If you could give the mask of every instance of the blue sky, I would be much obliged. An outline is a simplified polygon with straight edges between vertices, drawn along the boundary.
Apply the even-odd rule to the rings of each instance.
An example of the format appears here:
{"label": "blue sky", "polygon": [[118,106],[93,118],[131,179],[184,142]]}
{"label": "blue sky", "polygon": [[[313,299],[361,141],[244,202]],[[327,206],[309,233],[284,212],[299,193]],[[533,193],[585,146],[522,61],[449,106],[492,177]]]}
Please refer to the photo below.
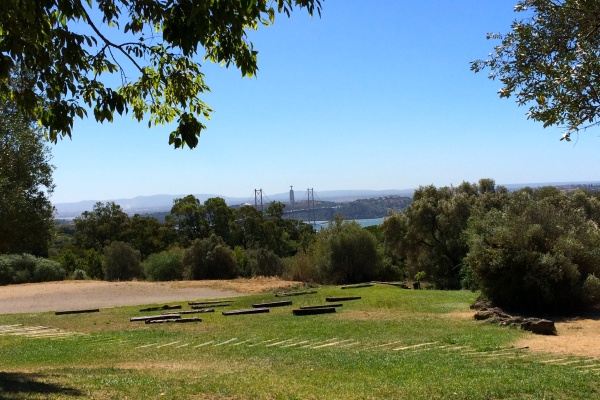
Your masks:
{"label": "blue sky", "polygon": [[304,11],[295,11],[290,19],[280,14],[273,26],[262,28],[250,35],[259,54],[259,73],[255,79],[241,78],[239,71],[203,62],[206,80],[212,91],[203,99],[215,110],[195,150],[175,150],[167,144],[172,125],[149,128],[127,116],[102,125],[91,119],[75,122],[73,137],[51,145],[56,188],[52,198],[54,203],[128,198],[140,195],[205,193],[252,198],[255,189],[262,188],[266,195],[286,192],[291,184],[300,192],[312,187],[316,191],[351,189],[407,189],[429,184],[444,186],[491,177],[501,184],[599,180],[596,151],[600,143],[598,128],[581,133],[576,143],[560,142],[561,128],[545,128],[525,118],[526,109],[496,95],[501,85],[469,70],[469,61],[486,57],[496,43],[485,38],[487,32],[508,32],[511,22],[519,16],[512,11],[517,0],[398,1],[394,0],[324,0],[322,17],[310,18]]}

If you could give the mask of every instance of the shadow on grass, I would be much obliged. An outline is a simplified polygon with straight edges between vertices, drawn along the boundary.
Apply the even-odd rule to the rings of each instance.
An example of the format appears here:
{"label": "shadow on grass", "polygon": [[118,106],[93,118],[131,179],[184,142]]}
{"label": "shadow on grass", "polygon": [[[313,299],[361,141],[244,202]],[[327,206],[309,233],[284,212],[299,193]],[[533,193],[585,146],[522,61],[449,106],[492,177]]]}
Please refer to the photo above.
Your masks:
{"label": "shadow on grass", "polygon": [[30,373],[8,372],[0,372],[0,399],[24,399],[29,398],[34,395],[44,395],[55,394],[78,397],[83,396],[82,392],[76,389],[62,386],[57,384],[42,381],[47,380],[47,376],[42,374]]}

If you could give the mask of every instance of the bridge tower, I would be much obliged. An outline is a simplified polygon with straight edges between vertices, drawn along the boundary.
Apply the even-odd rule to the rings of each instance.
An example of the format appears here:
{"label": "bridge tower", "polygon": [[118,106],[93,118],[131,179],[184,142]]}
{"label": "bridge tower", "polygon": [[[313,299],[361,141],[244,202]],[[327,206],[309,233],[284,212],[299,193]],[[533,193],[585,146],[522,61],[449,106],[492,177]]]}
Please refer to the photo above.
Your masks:
{"label": "bridge tower", "polygon": [[307,189],[308,195],[308,222],[311,223],[316,224],[315,199],[314,201],[314,190],[313,188],[309,188]]}
{"label": "bridge tower", "polygon": [[255,207],[256,209],[262,211],[260,212],[264,212],[263,201],[263,190],[261,189],[255,189]]}

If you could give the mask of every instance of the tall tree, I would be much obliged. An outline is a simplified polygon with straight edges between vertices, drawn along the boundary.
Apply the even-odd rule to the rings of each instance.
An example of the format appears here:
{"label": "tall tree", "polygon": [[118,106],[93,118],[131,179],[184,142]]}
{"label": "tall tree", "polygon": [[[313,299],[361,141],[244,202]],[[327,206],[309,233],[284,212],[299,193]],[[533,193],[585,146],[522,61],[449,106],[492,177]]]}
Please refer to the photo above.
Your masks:
{"label": "tall tree", "polygon": [[206,209],[194,195],[189,195],[180,199],[175,199],[170,213],[167,217],[167,221],[176,227],[179,236],[180,245],[187,246],[196,239],[209,237],[209,226],[206,217]]}
{"label": "tall tree", "polygon": [[[196,147],[201,130],[205,128],[198,116],[208,118],[211,110],[200,98],[208,89],[197,56],[228,66],[232,64],[245,76],[251,77],[257,73],[257,52],[247,37],[247,32],[274,23],[276,13],[290,14],[294,8],[305,8],[310,15],[321,12],[320,0],[229,0],[207,1],[181,0],[38,0],[4,0],[0,9],[0,97],[14,98],[20,111],[39,120],[54,142],[60,136],[70,136],[75,117],[85,118],[89,106],[97,121],[112,121],[114,113],[122,114],[129,112],[139,121],[148,118],[148,125],[178,122],[177,128],[170,134],[169,143],[177,147]],[[10,70],[17,65],[25,74],[19,88],[9,87]],[[109,74],[119,74],[118,85],[113,85]]]}
{"label": "tall tree", "polygon": [[113,241],[126,241],[129,224],[129,217],[118,204],[111,202],[102,203],[98,201],[94,206],[92,211],[86,211],[74,220],[76,229],[75,237],[77,246],[83,249],[92,249],[101,250],[106,246],[110,245]]}
{"label": "tall tree", "polygon": [[54,227],[53,215],[54,209],[49,199],[54,187],[52,176],[53,167],[50,163],[51,155],[41,132],[32,123],[30,119],[20,114],[14,103],[0,100],[0,253],[30,253],[36,255],[46,255]]}
{"label": "tall tree", "polygon": [[572,133],[600,123],[600,0],[520,0],[515,7],[515,11],[524,13],[528,16],[512,23],[512,31],[507,34],[488,34],[488,38],[500,41],[488,58],[472,62],[471,69],[477,72],[488,70],[490,79],[498,79],[503,83],[498,95],[507,98],[514,96],[519,106],[529,105],[527,117],[543,123],[545,127],[553,125],[566,126],[562,139],[569,141]]}

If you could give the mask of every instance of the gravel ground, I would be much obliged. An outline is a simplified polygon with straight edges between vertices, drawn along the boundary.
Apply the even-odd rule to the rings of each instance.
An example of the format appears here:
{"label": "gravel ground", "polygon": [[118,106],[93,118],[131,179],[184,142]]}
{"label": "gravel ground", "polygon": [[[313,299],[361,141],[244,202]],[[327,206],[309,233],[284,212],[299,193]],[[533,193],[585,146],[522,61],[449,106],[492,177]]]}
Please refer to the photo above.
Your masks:
{"label": "gravel ground", "polygon": [[0,314],[28,313],[84,309],[105,308],[119,306],[155,304],[182,301],[190,301],[202,299],[234,297],[242,294],[263,291],[284,289],[298,283],[283,281],[271,278],[258,278],[254,279],[223,281],[190,281],[168,282],[136,282],[68,281],[0,286]]}

